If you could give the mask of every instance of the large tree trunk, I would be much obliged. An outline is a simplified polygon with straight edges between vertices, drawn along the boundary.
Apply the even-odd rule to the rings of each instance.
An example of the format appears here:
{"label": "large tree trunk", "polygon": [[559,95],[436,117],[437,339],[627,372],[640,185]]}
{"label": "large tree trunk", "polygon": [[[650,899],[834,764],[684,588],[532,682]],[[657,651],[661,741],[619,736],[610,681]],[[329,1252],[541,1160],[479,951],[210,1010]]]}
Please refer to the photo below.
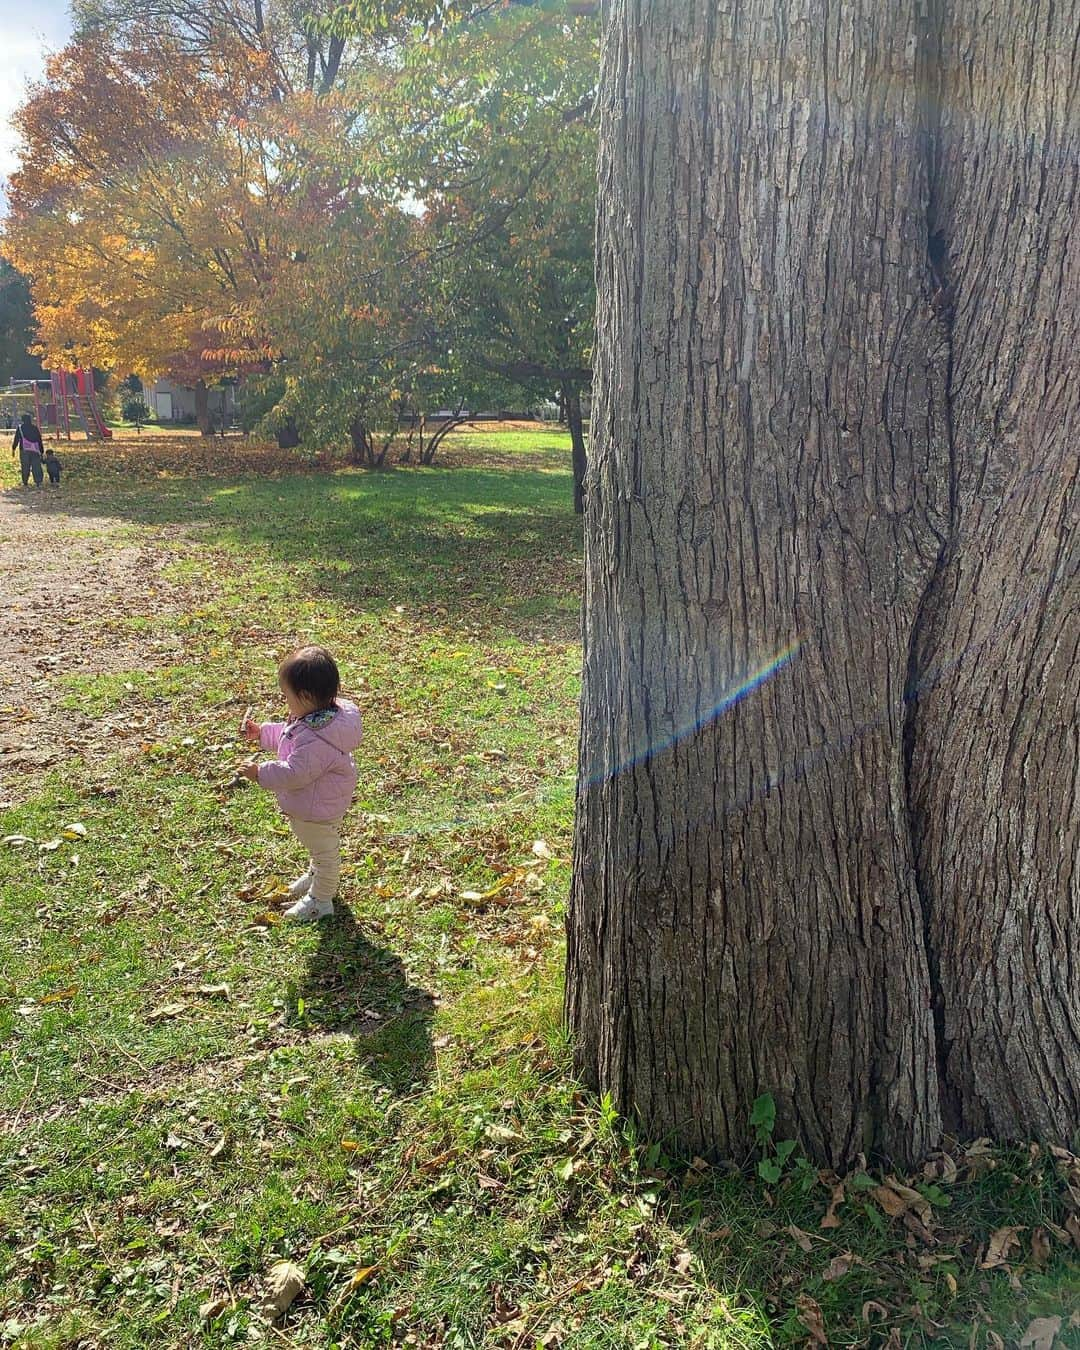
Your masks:
{"label": "large tree trunk", "polygon": [[585,478],[587,466],[587,458],[582,415],[580,386],[568,383],[563,386],[562,397],[566,413],[566,418],[571,437],[572,447],[573,493],[574,509],[577,514],[583,514],[585,507]]}
{"label": "large tree trunk", "polygon": [[[1025,1001],[1023,1060],[1049,1035],[1062,1050],[1029,1073],[1066,1069],[1053,1106],[1027,1115],[1061,1124],[1080,1077],[1075,1041],[1076,984],[1033,998],[1024,981],[1077,931],[1074,855],[1037,782],[1076,687],[1076,668],[1048,630],[1033,671],[1025,664],[1055,558],[1066,567],[1064,424],[1052,413],[1059,486],[1044,483],[1031,458],[1010,468],[1031,506],[1030,568],[1042,566],[1024,637],[1009,628],[1013,667],[991,682],[999,693],[1053,688],[1055,703],[1009,709],[1011,776],[986,777],[1000,733],[986,726],[972,766],[959,704],[975,719],[985,684],[946,694],[968,671],[951,645],[981,586],[1000,626],[1008,521],[996,546],[988,527],[1023,508],[1008,486],[980,518],[979,558],[964,566],[958,462],[964,415],[986,427],[987,378],[998,330],[970,341],[971,414],[958,401],[962,321],[951,313],[942,259],[960,249],[936,234],[963,227],[973,271],[1000,223],[990,191],[1011,150],[974,167],[966,194],[944,193],[940,184],[972,150],[962,135],[941,155],[934,90],[942,63],[940,27],[883,0],[753,0],[731,15],[705,0],[613,0],[607,14],[602,77],[597,339],[586,542],[585,659],[574,888],[570,910],[567,1006],[580,1071],[650,1128],[702,1153],[740,1155],[752,1142],[746,1119],[756,1094],[774,1094],[782,1128],[837,1166],[872,1148],[910,1162],[938,1138],[942,1039],[978,1040],[963,1024],[979,979],[1000,985],[1002,1015]],[[988,945],[1003,920],[980,913],[989,896],[1033,911],[1022,961],[1006,975]],[[1042,861],[1024,890],[1000,875],[986,885],[975,865],[1008,813],[1015,874],[1041,838]],[[1041,227],[1068,248],[1065,203],[1075,191],[1076,158],[1056,149],[1062,212]],[[1062,746],[1054,770],[1066,820],[1073,756]],[[1010,138],[972,108],[970,137]],[[971,325],[980,325],[985,279],[971,276]],[[1034,898],[1056,864],[1058,902]],[[1057,526],[1057,554],[1038,531],[1044,511]],[[971,1082],[987,1072],[986,1054],[967,1051]],[[1013,801],[987,801],[999,781]]]}
{"label": "large tree trunk", "polygon": [[1080,0],[950,1],[943,32],[940,137],[932,227],[941,242],[951,338],[952,519],[948,543],[920,637],[911,748],[911,790],[920,880],[928,909],[935,970],[946,1123],[965,1133],[1066,1139],[1080,1122],[1080,839],[1078,712],[1080,705],[1080,597],[1077,593],[1080,417],[1080,232],[1080,65],[1077,58]]}

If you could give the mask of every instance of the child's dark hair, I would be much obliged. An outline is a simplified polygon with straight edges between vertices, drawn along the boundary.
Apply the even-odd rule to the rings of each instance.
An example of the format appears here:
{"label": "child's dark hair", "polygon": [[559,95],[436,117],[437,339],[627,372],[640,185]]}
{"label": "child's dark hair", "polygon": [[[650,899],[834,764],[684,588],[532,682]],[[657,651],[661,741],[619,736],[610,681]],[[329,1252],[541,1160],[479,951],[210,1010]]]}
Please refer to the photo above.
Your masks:
{"label": "child's dark hair", "polygon": [[340,675],[336,662],[326,649],[316,646],[305,646],[295,651],[281,663],[278,673],[280,679],[294,694],[314,700],[320,709],[331,706],[340,691]]}

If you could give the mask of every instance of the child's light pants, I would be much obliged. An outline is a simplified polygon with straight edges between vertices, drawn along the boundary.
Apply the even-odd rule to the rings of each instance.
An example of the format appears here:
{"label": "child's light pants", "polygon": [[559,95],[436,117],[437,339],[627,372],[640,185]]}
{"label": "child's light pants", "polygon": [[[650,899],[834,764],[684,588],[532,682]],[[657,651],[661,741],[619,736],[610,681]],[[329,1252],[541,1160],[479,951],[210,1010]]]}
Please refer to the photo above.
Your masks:
{"label": "child's light pants", "polygon": [[342,820],[315,822],[288,817],[289,824],[294,834],[311,855],[310,871],[312,875],[310,893],[315,900],[327,902],[333,899],[338,889],[341,871],[340,839]]}

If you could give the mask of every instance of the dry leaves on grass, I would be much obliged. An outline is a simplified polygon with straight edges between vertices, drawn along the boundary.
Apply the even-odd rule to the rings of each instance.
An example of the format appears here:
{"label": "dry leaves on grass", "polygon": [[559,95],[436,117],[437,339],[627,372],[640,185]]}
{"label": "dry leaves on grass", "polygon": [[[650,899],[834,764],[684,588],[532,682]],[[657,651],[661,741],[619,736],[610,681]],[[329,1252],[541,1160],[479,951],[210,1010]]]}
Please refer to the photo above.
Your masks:
{"label": "dry leaves on grass", "polygon": [[1061,1329],[1062,1320],[1060,1316],[1039,1318],[1032,1320],[1018,1344],[1021,1350],[1052,1350],[1057,1336]]}
{"label": "dry leaves on grass", "polygon": [[834,1229],[840,1227],[841,1221],[837,1214],[837,1209],[845,1201],[845,1189],[843,1183],[838,1183],[833,1186],[827,1210],[819,1225],[821,1229]]}
{"label": "dry leaves on grass", "polygon": [[981,1263],[981,1269],[991,1269],[1007,1265],[1010,1254],[1014,1248],[1019,1251],[1021,1245],[1018,1234],[1024,1229],[1018,1226],[1005,1226],[994,1231],[991,1235],[985,1257]]}
{"label": "dry leaves on grass", "polygon": [[303,1272],[294,1262],[281,1261],[274,1264],[268,1272],[266,1290],[262,1304],[263,1311],[272,1318],[276,1319],[285,1313],[302,1291],[305,1285],[305,1278]]}
{"label": "dry leaves on grass", "polygon": [[813,1298],[805,1294],[799,1294],[796,1299],[796,1312],[799,1319],[808,1332],[811,1342],[816,1345],[829,1345],[825,1330],[823,1316],[820,1306]]}

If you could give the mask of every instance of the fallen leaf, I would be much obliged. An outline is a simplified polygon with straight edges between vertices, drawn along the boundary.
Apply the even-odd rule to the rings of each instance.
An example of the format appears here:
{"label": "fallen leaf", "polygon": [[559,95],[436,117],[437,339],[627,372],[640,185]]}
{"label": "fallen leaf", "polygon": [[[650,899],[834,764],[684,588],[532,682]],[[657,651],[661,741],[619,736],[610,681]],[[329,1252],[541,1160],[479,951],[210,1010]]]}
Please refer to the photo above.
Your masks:
{"label": "fallen leaf", "polygon": [[994,1231],[991,1235],[985,1259],[981,1263],[981,1269],[990,1269],[1005,1265],[1012,1249],[1021,1247],[1017,1234],[1024,1229],[1016,1226],[1007,1226]]}
{"label": "fallen leaf", "polygon": [[199,986],[198,991],[199,994],[210,997],[222,997],[228,1000],[231,996],[231,986],[225,982],[221,984],[207,984]]}
{"label": "fallen leaf", "polygon": [[676,1254],[674,1262],[674,1267],[676,1272],[681,1275],[687,1275],[691,1267],[693,1258],[691,1252],[687,1250],[683,1250]]}
{"label": "fallen leaf", "polygon": [[40,1005],[50,1005],[59,1003],[69,1001],[75,997],[78,991],[77,986],[71,986],[54,991],[40,997],[37,1001]]}
{"label": "fallen leaf", "polygon": [[532,845],[531,850],[534,855],[542,859],[551,860],[555,856],[546,841],[542,839],[536,839]]}
{"label": "fallen leaf", "polygon": [[1061,1329],[1063,1319],[1059,1316],[1032,1319],[1018,1343],[1020,1350],[1052,1350],[1055,1339]]}
{"label": "fallen leaf", "polygon": [[358,1288],[372,1279],[379,1270],[379,1266],[376,1263],[371,1265],[358,1267],[354,1272],[349,1281],[348,1287],[350,1290]]}
{"label": "fallen leaf", "polygon": [[63,838],[71,840],[79,838],[85,838],[87,835],[87,828],[80,822],[73,822],[66,825],[61,833]]}
{"label": "fallen leaf", "polygon": [[223,1156],[228,1146],[228,1135],[226,1131],[218,1140],[210,1150],[208,1155],[211,1160],[217,1160]]}
{"label": "fallen leaf", "polygon": [[796,1310],[798,1318],[806,1328],[813,1344],[828,1346],[828,1340],[825,1332],[822,1311],[819,1304],[807,1294],[799,1294],[796,1299]]}
{"label": "fallen leaf", "polygon": [[20,834],[11,834],[3,837],[2,842],[13,847],[18,847],[25,844],[31,844],[35,842],[31,837]]}
{"label": "fallen leaf", "polygon": [[264,1310],[276,1318],[284,1314],[292,1304],[305,1286],[305,1279],[302,1270],[295,1264],[289,1261],[279,1261],[271,1267],[267,1277],[267,1288],[263,1303]]}
{"label": "fallen leaf", "polygon": [[522,1136],[511,1128],[500,1124],[489,1124],[485,1129],[484,1133],[488,1138],[500,1142],[510,1142],[521,1138]]}
{"label": "fallen leaf", "polygon": [[160,1005],[149,1012],[146,1018],[147,1022],[170,1019],[177,1016],[186,1010],[188,1006],[187,1002],[182,1000],[168,1002]]}
{"label": "fallen leaf", "polygon": [[199,1306],[199,1318],[204,1321],[212,1321],[222,1314],[230,1305],[229,1297],[221,1296],[207,1301]]}
{"label": "fallen leaf", "polygon": [[1065,1219],[1064,1228],[1072,1239],[1075,1246],[1080,1250],[1080,1219],[1075,1214],[1071,1214]]}
{"label": "fallen leaf", "polygon": [[853,1261],[852,1253],[844,1253],[833,1258],[833,1259],[822,1273],[822,1279],[829,1282],[839,1280],[850,1271]]}
{"label": "fallen leaf", "polygon": [[872,1317],[883,1320],[888,1316],[889,1310],[885,1305],[875,1300],[868,1300],[863,1303],[861,1313],[863,1321],[869,1324]]}
{"label": "fallen leaf", "polygon": [[907,1208],[917,1214],[922,1221],[929,1226],[932,1220],[932,1207],[929,1201],[918,1191],[902,1183],[892,1176],[888,1176],[885,1180],[887,1186],[904,1201]]}
{"label": "fallen leaf", "polygon": [[841,1222],[837,1215],[836,1210],[845,1201],[845,1192],[844,1187],[842,1183],[833,1186],[828,1207],[819,1225],[820,1229],[834,1229],[840,1227]]}
{"label": "fallen leaf", "polygon": [[889,1186],[879,1186],[872,1189],[871,1194],[885,1212],[892,1217],[898,1217],[904,1214],[908,1207],[906,1201]]}
{"label": "fallen leaf", "polygon": [[493,1319],[497,1325],[504,1325],[516,1321],[520,1316],[520,1308],[512,1302],[508,1302],[504,1297],[501,1287],[496,1285],[493,1292]]}
{"label": "fallen leaf", "polygon": [[812,1240],[809,1234],[792,1223],[785,1230],[796,1242],[803,1252],[810,1252],[812,1249]]}
{"label": "fallen leaf", "polygon": [[1051,1254],[1051,1245],[1048,1234],[1044,1228],[1038,1227],[1032,1230],[1031,1239],[1031,1251],[1033,1263],[1042,1267],[1049,1259]]}

